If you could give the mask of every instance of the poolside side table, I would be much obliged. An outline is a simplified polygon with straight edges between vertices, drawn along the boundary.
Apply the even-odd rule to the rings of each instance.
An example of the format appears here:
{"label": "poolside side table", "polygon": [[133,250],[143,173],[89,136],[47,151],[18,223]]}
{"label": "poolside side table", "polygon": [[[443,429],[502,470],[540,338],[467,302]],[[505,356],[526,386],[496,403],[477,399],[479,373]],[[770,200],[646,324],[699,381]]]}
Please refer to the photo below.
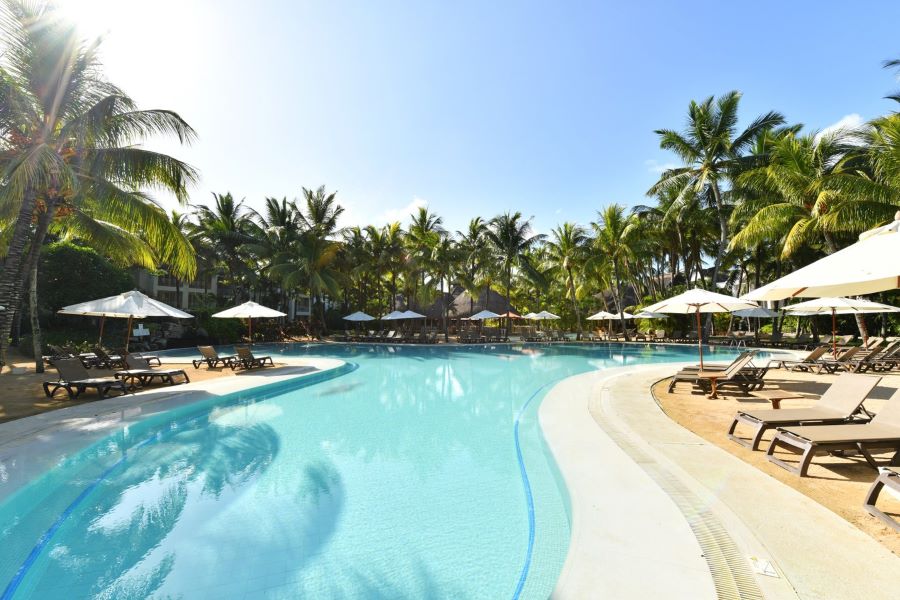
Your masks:
{"label": "poolside side table", "polygon": [[791,399],[798,399],[803,398],[806,396],[797,393],[780,390],[759,390],[751,393],[750,396],[771,401],[772,408],[776,410],[780,409],[780,404],[782,400]]}
{"label": "poolside side table", "polygon": [[697,377],[703,379],[709,379],[711,386],[711,392],[707,397],[710,399],[718,399],[717,388],[718,379],[728,377],[727,371],[708,371],[702,370],[697,372]]}

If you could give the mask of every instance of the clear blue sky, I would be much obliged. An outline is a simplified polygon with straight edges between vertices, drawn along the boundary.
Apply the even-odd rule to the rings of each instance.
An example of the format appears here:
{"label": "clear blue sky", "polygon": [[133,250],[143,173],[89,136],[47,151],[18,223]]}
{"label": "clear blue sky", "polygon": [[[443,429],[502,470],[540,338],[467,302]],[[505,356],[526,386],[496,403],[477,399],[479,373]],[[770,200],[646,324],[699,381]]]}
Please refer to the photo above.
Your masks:
{"label": "clear blue sky", "polygon": [[646,203],[644,192],[673,157],[660,150],[653,129],[682,127],[689,101],[735,89],[744,93],[741,115],[744,122],[771,108],[815,130],[843,120],[869,119],[894,107],[882,97],[900,86],[892,73],[881,68],[882,60],[900,57],[900,3],[774,2],[471,2],[160,0],[154,3],[101,0],[61,0],[88,30],[106,29],[105,59],[108,75],[146,107],[166,107],[180,112],[198,131],[200,140],[188,150],[159,145],[200,168],[204,180],[193,190],[193,202],[208,202],[212,191],[230,191],[257,207],[265,196],[298,196],[301,188],[326,184],[349,210],[344,225],[403,220],[417,203],[426,203],[454,229],[462,228],[470,217],[520,209],[543,233],[565,219],[588,223],[605,203]]}

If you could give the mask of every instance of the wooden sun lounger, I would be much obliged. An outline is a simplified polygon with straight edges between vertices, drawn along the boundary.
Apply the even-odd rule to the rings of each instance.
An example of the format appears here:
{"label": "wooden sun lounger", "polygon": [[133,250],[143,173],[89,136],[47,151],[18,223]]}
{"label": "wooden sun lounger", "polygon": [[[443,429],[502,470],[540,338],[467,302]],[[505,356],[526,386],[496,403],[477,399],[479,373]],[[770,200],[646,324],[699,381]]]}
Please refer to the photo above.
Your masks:
{"label": "wooden sun lounger", "polygon": [[877,499],[884,487],[887,487],[900,495],[900,472],[890,469],[882,469],[879,475],[873,483],[868,492],[863,505],[866,511],[900,533],[900,523],[876,506]]}
{"label": "wooden sun lounger", "polygon": [[133,355],[126,356],[127,369],[118,371],[114,373],[114,377],[123,381],[132,387],[139,386],[144,386],[153,382],[154,379],[158,379],[161,383],[165,383],[169,385],[176,385],[190,382],[188,375],[184,369],[155,369],[151,368],[148,361],[144,359],[138,358]]}
{"label": "wooden sun lounger", "polygon": [[[771,429],[808,423],[829,424],[845,423],[852,419],[859,413],[865,399],[880,381],[881,377],[847,373],[839,376],[820,398],[816,406],[808,408],[790,409],[766,409],[751,411],[740,411],[736,414],[727,434],[728,438],[737,443],[753,450],[757,450],[764,434]],[[746,425],[754,428],[750,442],[734,434],[738,425]]]}
{"label": "wooden sun lounger", "polygon": [[[899,389],[867,424],[812,425],[784,428],[779,428],[768,448],[767,455],[768,460],[801,477],[806,475],[811,462],[816,455],[844,451],[858,451],[870,466],[877,469],[878,465],[870,453],[871,450],[895,450],[889,464],[895,464],[900,457],[900,391]],[[775,450],[782,448],[801,455],[798,465],[791,464],[774,455]]]}
{"label": "wooden sun lounger", "polygon": [[232,362],[230,366],[233,370],[239,367],[246,369],[251,369],[255,367],[274,366],[274,362],[271,356],[254,356],[249,347],[245,346],[236,346],[237,356],[236,360]]}
{"label": "wooden sun lounger", "polygon": [[80,360],[76,358],[57,359],[53,364],[59,374],[59,380],[43,382],[43,388],[46,396],[51,398],[58,389],[65,389],[70,399],[75,399],[88,388],[95,388],[102,400],[110,391],[115,390],[124,394],[128,392],[127,388],[124,382],[114,378],[106,377],[102,378],[92,377]]}
{"label": "wooden sun lounger", "polygon": [[230,366],[233,361],[237,359],[236,355],[219,355],[213,346],[198,346],[198,350],[203,358],[192,360],[193,367],[198,369],[202,364],[206,363],[209,368],[215,368],[220,365],[224,367]]}

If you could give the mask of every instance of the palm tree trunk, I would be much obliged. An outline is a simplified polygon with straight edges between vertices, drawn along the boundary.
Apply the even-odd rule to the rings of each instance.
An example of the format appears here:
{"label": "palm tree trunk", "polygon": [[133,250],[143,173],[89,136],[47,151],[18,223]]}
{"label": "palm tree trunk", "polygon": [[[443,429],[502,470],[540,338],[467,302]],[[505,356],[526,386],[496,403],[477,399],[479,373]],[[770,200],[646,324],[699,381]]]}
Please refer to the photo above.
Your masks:
{"label": "palm tree trunk", "polygon": [[614,285],[615,293],[615,298],[622,328],[625,341],[630,341],[627,330],[626,321],[625,321],[620,288],[620,274],[618,262],[619,261],[613,260],[615,287]]}
{"label": "palm tree trunk", "polygon": [[44,373],[44,365],[42,355],[42,340],[40,322],[39,323],[37,280],[38,272],[38,261],[35,260],[31,266],[29,278],[29,293],[30,315],[30,321],[32,332],[32,345],[35,363],[35,373]]}
{"label": "palm tree trunk", "polygon": [[34,193],[30,190],[26,190],[16,221],[10,241],[0,277],[0,306],[4,306],[6,310],[0,311],[0,364],[6,364],[9,336],[11,329],[13,316],[20,307],[22,288],[22,279],[21,274],[22,260],[29,235],[35,203]]}
{"label": "palm tree trunk", "polygon": [[581,339],[582,331],[580,312],[577,301],[574,280],[571,268],[568,271],[569,283],[572,296],[572,302],[576,317],[577,329],[577,334],[576,339]]}

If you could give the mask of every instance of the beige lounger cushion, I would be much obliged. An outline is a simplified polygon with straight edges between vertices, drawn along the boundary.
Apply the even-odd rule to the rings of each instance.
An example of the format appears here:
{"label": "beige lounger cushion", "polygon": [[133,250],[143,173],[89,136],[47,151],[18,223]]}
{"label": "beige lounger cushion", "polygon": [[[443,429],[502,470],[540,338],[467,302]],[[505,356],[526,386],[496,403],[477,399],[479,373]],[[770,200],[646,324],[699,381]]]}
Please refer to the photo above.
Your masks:
{"label": "beige lounger cushion", "polygon": [[817,425],[791,427],[784,429],[797,436],[818,444],[826,443],[857,442],[868,442],[888,440],[900,440],[900,428],[873,423],[863,424]]}
{"label": "beige lounger cushion", "polygon": [[815,407],[800,409],[783,409],[779,410],[767,409],[752,411],[740,411],[740,413],[768,423],[824,420],[846,418],[852,415],[881,380],[881,377],[850,373],[846,373],[839,376],[823,394]]}

